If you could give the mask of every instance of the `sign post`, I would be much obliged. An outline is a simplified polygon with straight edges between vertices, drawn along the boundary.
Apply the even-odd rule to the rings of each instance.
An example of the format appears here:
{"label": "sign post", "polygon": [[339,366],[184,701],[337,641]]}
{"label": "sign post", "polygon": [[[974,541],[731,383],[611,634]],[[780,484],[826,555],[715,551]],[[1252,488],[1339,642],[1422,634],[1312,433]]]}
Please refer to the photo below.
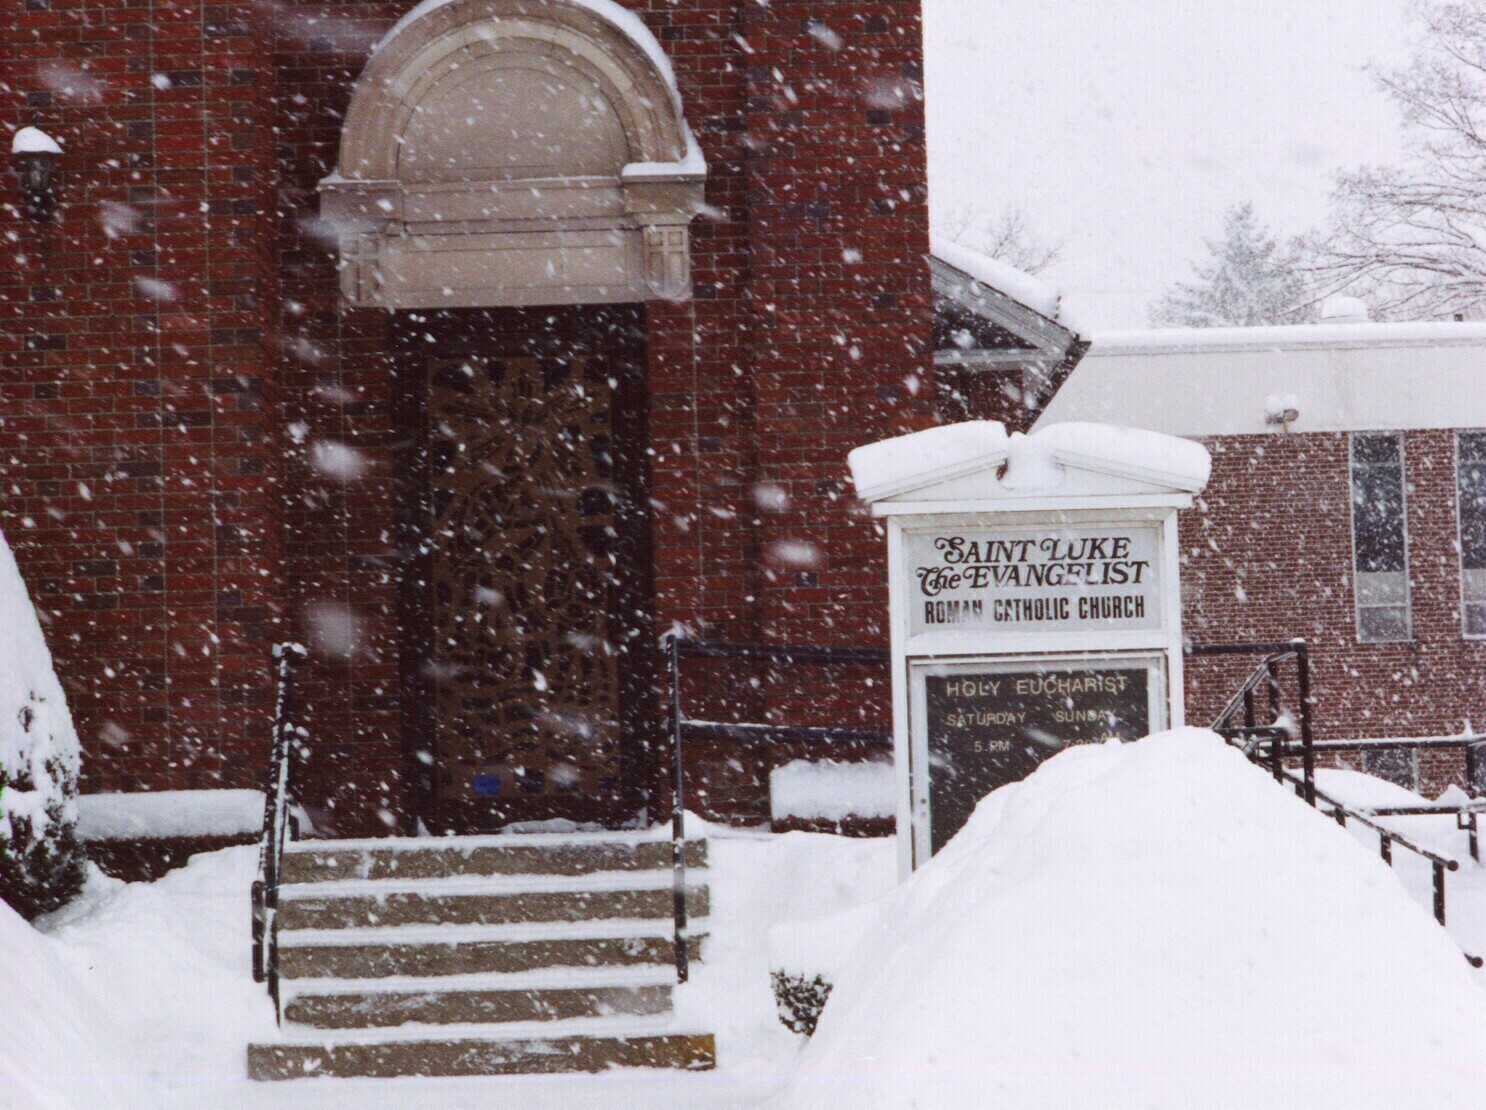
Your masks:
{"label": "sign post", "polygon": [[986,793],[1028,775],[1043,760],[1072,744],[1132,739],[1184,723],[1177,515],[1206,484],[1210,461],[1200,444],[1152,433],[1090,424],[1058,425],[1010,440],[997,422],[974,422],[935,428],[856,449],[849,458],[858,494],[887,525],[900,868],[905,873],[922,864],[957,832]]}

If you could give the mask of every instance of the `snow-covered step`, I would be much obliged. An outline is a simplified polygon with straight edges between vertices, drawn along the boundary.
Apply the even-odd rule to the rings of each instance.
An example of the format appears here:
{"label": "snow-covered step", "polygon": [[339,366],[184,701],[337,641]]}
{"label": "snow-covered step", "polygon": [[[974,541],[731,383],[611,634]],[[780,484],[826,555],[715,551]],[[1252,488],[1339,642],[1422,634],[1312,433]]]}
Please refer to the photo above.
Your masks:
{"label": "snow-covered step", "polygon": [[[411,838],[352,841],[300,841],[287,846],[282,879],[287,884],[353,879],[432,879],[461,875],[573,875],[618,871],[659,871],[671,868],[672,843],[649,832],[642,834],[568,834]],[[704,868],[707,861],[706,842],[698,840],[686,843],[687,868]]]}
{"label": "snow-covered step", "polygon": [[[543,834],[295,843],[286,852],[275,924],[282,1037],[249,1047],[249,1074],[264,1079],[322,1076],[464,1075],[599,1070],[620,1066],[702,1068],[714,1065],[712,1036],[676,1027],[672,1009],[675,983],[672,848],[662,829],[640,833]],[[699,960],[709,911],[706,843],[687,843],[688,952]]]}
{"label": "snow-covered step", "polygon": [[547,1022],[621,1015],[662,1015],[670,1012],[675,975],[670,967],[640,965],[635,967],[561,968],[521,973],[388,978],[378,979],[296,980],[285,984],[281,1000],[285,1023],[324,1029],[376,1028],[410,1025]]}
{"label": "snow-covered step", "polygon": [[[671,918],[673,911],[672,873],[668,871],[596,872],[584,875],[459,875],[436,879],[342,880],[295,884],[280,889],[279,928],[287,930],[428,924],[495,924],[547,921],[560,922],[607,919]],[[701,917],[708,912],[709,896],[699,870],[689,878],[687,894],[688,916]]]}
{"label": "snow-covered step", "polygon": [[[279,937],[279,968],[282,979],[319,978],[379,978],[389,976],[432,976],[523,972],[541,968],[670,965],[674,958],[673,924],[669,918],[562,922],[531,922],[497,925],[410,925],[284,930]],[[704,918],[688,925],[688,950],[692,959],[699,959],[707,924]]]}
{"label": "snow-covered step", "polygon": [[459,1076],[603,1071],[613,1067],[705,1069],[715,1066],[715,1043],[712,1034],[673,1030],[673,1022],[632,1018],[601,1021],[511,1025],[505,1032],[492,1032],[493,1026],[410,1026],[394,1030],[318,1033],[310,1040],[289,1035],[279,1042],[248,1046],[248,1071],[251,1078],[263,1080],[319,1077]]}

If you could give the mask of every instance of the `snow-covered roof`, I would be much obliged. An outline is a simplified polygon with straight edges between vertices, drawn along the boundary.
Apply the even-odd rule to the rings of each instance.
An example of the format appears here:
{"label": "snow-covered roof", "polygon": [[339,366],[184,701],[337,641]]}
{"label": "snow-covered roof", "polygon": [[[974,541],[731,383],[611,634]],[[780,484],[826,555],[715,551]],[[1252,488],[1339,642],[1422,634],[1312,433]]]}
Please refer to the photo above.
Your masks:
{"label": "snow-covered roof", "polygon": [[931,255],[980,282],[1008,296],[1050,320],[1060,322],[1061,296],[1059,292],[1040,280],[1002,261],[931,232]]}
{"label": "snow-covered roof", "polygon": [[62,154],[62,149],[59,143],[47,133],[33,126],[25,126],[15,132],[12,142],[12,154],[39,153]]}
{"label": "snow-covered roof", "polygon": [[1093,336],[1090,358],[1112,354],[1336,348],[1471,344],[1486,342],[1486,323],[1436,322],[1362,323],[1237,327],[1148,329],[1100,332]]}
{"label": "snow-covered roof", "polygon": [[[1357,323],[1241,328],[1143,330],[1095,334],[1090,351],[1047,406],[1035,427],[1070,421],[1101,421],[1187,437],[1274,433],[1486,426],[1486,323],[1414,323]],[[1285,408],[1297,414],[1285,425],[1276,422]]]}

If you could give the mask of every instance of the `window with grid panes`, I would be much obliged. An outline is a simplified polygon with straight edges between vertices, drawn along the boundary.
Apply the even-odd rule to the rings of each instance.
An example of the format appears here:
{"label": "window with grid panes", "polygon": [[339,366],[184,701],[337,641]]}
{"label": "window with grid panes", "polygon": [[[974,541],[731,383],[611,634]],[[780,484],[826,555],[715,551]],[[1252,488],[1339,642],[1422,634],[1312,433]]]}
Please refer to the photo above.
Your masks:
{"label": "window with grid panes", "polygon": [[1395,433],[1353,435],[1351,441],[1351,487],[1356,609],[1359,640],[1366,642],[1406,641],[1411,637],[1407,568],[1407,546],[1402,438]]}
{"label": "window with grid panes", "polygon": [[1457,480],[1463,629],[1467,637],[1486,637],[1486,431],[1459,432],[1457,439]]}

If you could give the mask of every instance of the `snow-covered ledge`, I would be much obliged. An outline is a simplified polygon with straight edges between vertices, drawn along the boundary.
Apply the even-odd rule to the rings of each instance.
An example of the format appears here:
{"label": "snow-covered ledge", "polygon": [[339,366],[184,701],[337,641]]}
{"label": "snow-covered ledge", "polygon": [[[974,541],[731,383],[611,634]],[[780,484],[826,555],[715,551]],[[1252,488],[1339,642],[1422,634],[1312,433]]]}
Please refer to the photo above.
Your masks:
{"label": "snow-covered ledge", "polygon": [[208,789],[108,794],[84,794],[78,798],[79,816],[78,837],[85,842],[223,838],[239,838],[261,831],[264,812],[264,797],[261,791],[249,789]]}
{"label": "snow-covered ledge", "polygon": [[322,214],[340,243],[343,293],[352,305],[393,309],[622,302],[690,297],[689,222],[702,205],[706,163],[684,117],[673,71],[659,43],[636,15],[611,0],[425,0],[401,19],[375,49],[354,89],[344,126],[337,170],[320,184]]}

